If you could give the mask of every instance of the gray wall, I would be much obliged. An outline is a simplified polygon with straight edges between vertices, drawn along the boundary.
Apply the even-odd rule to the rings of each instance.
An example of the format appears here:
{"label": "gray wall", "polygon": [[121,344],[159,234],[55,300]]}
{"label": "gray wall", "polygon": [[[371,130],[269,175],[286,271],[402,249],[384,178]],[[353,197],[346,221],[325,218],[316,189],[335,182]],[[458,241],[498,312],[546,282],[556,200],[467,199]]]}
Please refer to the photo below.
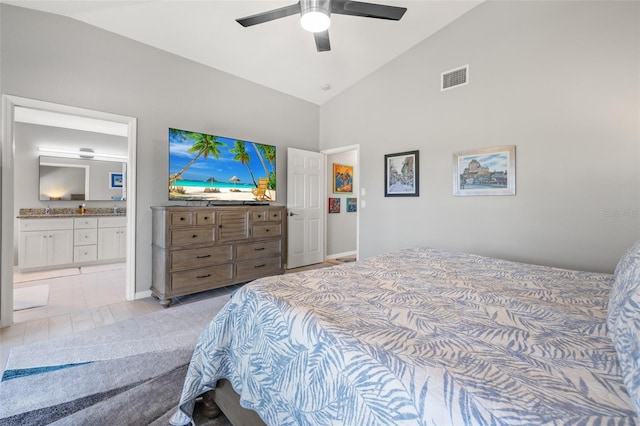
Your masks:
{"label": "gray wall", "polygon": [[[360,186],[366,189],[366,208],[360,211],[360,254],[363,258],[393,249],[420,244],[551,265],[611,273],[624,250],[640,236],[639,138],[640,2],[522,2],[487,1],[320,108],[321,150],[344,145],[344,141],[360,145]],[[517,196],[454,197],[452,193],[452,152],[502,145],[516,145]],[[420,149],[420,197],[384,198],[383,154]],[[470,85],[443,92],[439,90],[441,72],[470,64]]]}
{"label": "gray wall", "polygon": [[[137,141],[137,175],[136,292],[148,291],[151,281],[151,206],[167,204],[168,128],[173,127],[216,134],[275,145],[285,154],[287,146],[316,151],[319,144],[319,108],[315,105],[125,38],[67,18],[2,4],[0,8],[1,53],[0,64],[0,88],[2,93],[134,117],[138,118]],[[279,203],[286,203],[286,155],[280,154],[277,163],[278,175]]]}
{"label": "gray wall", "polygon": [[327,214],[327,226],[326,230],[327,238],[326,252],[327,258],[334,258],[348,254],[355,253],[357,248],[357,212],[347,212],[346,198],[357,198],[357,184],[356,177],[353,178],[353,184],[354,192],[349,194],[343,193],[334,193],[333,170],[333,164],[348,165],[354,167],[354,172],[358,169],[357,158],[357,151],[353,150],[334,154],[327,155],[327,167],[326,176],[328,176],[327,186],[327,190],[328,197],[341,198],[341,208],[340,213]]}

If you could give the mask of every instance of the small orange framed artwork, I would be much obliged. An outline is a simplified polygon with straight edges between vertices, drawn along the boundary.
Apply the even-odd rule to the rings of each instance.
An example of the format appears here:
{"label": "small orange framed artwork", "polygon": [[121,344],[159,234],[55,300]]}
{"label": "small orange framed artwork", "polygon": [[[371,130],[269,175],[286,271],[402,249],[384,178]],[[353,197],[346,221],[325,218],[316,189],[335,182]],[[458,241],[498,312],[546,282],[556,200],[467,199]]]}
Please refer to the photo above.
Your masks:
{"label": "small orange framed artwork", "polygon": [[333,165],[333,178],[334,182],[333,193],[352,193],[353,189],[353,166],[343,165],[335,163]]}

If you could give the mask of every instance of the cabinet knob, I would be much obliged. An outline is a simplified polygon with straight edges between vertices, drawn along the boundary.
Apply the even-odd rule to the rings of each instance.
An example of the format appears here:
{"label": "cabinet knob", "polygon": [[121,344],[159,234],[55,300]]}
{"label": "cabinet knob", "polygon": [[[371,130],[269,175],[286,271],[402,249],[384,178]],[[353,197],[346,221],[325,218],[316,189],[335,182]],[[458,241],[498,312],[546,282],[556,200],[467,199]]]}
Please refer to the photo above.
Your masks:
{"label": "cabinet knob", "polygon": [[193,237],[191,238],[197,238],[197,235],[195,234],[191,236]]}

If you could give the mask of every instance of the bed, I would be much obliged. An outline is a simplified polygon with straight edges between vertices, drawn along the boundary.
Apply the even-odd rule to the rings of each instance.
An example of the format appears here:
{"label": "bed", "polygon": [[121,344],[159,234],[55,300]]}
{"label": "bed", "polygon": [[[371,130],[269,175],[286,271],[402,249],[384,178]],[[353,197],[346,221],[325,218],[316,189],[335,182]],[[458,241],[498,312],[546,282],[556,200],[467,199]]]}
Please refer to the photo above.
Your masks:
{"label": "bed", "polygon": [[254,412],[269,425],[640,425],[637,412],[640,400],[639,334],[640,310],[640,246],[639,242],[626,252],[613,275],[567,270],[422,247],[411,248],[349,264],[256,280],[239,289],[204,331],[197,344],[185,380],[179,407],[170,422],[174,425],[189,424],[196,398],[215,389],[217,383],[231,385],[244,407]]}

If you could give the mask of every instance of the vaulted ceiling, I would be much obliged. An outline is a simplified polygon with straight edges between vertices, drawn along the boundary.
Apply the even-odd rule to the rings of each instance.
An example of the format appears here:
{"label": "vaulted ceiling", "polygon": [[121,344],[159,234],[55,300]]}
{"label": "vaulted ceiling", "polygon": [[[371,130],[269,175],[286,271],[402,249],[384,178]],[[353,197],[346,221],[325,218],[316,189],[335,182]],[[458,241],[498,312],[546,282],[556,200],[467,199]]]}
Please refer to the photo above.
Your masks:
{"label": "vaulted ceiling", "polygon": [[124,36],[319,105],[327,101],[377,69],[447,25],[483,1],[445,0],[369,0],[373,2],[408,8],[401,21],[393,21],[332,14],[330,28],[331,52],[317,52],[313,35],[300,27],[299,16],[291,16],[245,28],[237,23],[235,19],[296,3],[295,1],[243,0],[153,0],[139,1],[117,0],[104,1],[68,0],[58,1],[0,0],[5,3],[66,16]]}

